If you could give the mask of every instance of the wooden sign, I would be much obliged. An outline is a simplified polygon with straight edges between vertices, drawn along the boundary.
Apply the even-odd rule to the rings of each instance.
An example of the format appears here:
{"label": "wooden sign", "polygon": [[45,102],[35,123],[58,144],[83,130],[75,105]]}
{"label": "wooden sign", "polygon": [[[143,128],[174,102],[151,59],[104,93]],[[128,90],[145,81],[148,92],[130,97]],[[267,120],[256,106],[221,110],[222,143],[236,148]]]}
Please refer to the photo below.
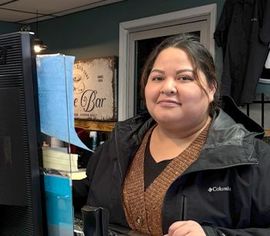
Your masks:
{"label": "wooden sign", "polygon": [[116,100],[117,96],[116,91],[117,91],[116,86],[116,57],[107,57],[103,58],[96,58],[87,60],[83,60],[75,62],[74,67],[73,75],[74,87],[74,117],[77,119],[81,119],[101,121],[116,121],[117,119],[116,110],[117,112],[116,104],[117,104]]}

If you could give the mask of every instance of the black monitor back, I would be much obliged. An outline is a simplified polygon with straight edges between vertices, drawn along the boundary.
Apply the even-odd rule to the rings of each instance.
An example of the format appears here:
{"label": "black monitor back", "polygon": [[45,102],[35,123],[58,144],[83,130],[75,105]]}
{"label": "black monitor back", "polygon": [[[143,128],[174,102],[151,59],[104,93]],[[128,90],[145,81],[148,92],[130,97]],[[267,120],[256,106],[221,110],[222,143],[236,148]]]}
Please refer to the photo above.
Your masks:
{"label": "black monitor back", "polygon": [[32,48],[32,37],[31,33],[25,32],[17,32],[15,33],[0,35],[0,235],[38,236],[44,234],[44,227],[42,205],[42,184],[40,172],[41,155],[40,146],[40,135],[38,109],[38,103],[35,60]]}

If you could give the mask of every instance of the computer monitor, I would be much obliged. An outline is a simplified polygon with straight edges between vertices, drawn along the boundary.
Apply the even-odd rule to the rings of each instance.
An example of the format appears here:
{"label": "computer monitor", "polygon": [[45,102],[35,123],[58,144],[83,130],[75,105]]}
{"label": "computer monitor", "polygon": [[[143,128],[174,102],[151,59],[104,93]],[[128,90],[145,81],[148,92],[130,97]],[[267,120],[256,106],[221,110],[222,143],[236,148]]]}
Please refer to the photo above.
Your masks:
{"label": "computer monitor", "polygon": [[41,150],[38,107],[38,102],[36,77],[35,56],[32,47],[33,34],[27,32],[18,32],[14,33],[0,35],[0,235],[38,236],[45,235],[46,224],[44,224],[44,210],[42,196],[42,178],[40,165],[41,161]]}

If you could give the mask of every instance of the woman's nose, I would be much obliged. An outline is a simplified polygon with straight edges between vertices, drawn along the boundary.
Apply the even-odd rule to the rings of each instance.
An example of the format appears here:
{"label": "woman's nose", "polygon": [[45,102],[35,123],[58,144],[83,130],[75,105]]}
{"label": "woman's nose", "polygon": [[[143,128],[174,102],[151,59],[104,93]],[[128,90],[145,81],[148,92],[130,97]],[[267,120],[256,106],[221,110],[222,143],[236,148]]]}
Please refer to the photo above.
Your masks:
{"label": "woman's nose", "polygon": [[177,88],[174,80],[172,79],[167,79],[169,80],[164,80],[164,83],[162,87],[160,92],[163,94],[169,95],[173,95],[177,93]]}

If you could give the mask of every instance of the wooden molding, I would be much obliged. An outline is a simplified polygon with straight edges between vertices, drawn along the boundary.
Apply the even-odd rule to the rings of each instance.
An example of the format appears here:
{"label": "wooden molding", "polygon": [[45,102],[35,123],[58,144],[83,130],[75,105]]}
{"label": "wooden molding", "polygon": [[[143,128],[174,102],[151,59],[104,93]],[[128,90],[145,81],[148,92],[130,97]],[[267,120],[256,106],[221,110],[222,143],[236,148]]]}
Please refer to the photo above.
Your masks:
{"label": "wooden molding", "polygon": [[75,127],[80,128],[91,131],[102,131],[111,132],[113,129],[115,125],[115,122],[99,121],[95,121],[83,120],[75,119]]}

